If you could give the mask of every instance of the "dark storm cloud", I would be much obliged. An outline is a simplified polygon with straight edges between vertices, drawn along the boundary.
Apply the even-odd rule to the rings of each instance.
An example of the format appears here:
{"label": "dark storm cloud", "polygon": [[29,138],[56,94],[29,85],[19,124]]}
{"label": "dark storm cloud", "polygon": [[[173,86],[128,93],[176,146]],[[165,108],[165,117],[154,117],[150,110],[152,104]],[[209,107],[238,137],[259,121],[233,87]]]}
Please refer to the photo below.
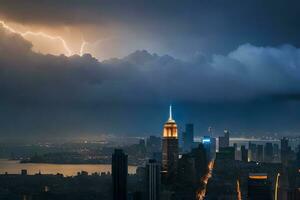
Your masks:
{"label": "dark storm cloud", "polygon": [[[248,44],[241,45],[233,51],[225,55],[217,54],[209,57],[199,54],[189,61],[183,61],[167,55],[161,56],[143,51],[137,51],[121,59],[112,59],[100,62],[87,54],[82,57],[76,56],[71,57],[36,54],[31,50],[32,45],[21,37],[11,33],[1,28],[0,33],[0,116],[1,126],[0,130],[2,135],[26,133],[52,133],[61,134],[74,133],[83,134],[105,132],[136,134],[142,132],[153,132],[161,130],[159,124],[163,122],[164,111],[163,107],[172,102],[178,105],[178,109],[184,117],[178,121],[193,120],[198,120],[206,127],[212,122],[225,127],[233,126],[237,129],[244,130],[254,130],[252,122],[258,130],[269,128],[279,130],[286,128],[294,129],[298,127],[295,116],[300,114],[297,108],[299,104],[297,99],[300,93],[300,50],[292,45],[286,45],[275,47],[259,47]],[[186,112],[180,110],[186,106]],[[144,123],[151,120],[153,123]],[[190,119],[187,115],[194,116]],[[279,126],[283,122],[287,123]]]}
{"label": "dark storm cloud", "polygon": [[29,0],[25,1],[9,0],[0,0],[0,13],[4,18],[27,24],[69,25],[76,26],[90,24],[96,26],[107,24],[114,26],[120,26],[121,30],[126,28],[139,38],[148,39],[159,41],[161,52],[166,52],[184,57],[186,57],[198,51],[208,53],[227,53],[233,50],[242,43],[249,43],[259,46],[275,46],[287,43],[292,44],[298,48],[300,45],[299,35],[300,33],[299,15],[300,3],[296,0],[288,0],[284,1],[274,0],[247,0],[243,1],[237,0],[231,0],[227,1],[219,0],[181,1],[165,0],[161,1],[119,0],[112,1],[106,0],[85,0],[87,1],[75,0],[71,1],[67,0],[58,1],[48,0]]}

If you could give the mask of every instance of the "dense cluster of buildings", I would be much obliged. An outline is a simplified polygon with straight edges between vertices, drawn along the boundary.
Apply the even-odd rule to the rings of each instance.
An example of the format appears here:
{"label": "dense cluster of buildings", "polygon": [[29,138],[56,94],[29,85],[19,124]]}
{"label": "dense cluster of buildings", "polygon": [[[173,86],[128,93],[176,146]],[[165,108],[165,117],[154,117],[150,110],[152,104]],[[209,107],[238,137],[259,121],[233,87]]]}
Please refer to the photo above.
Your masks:
{"label": "dense cluster of buildings", "polygon": [[292,149],[287,138],[282,138],[279,145],[278,142],[255,142],[251,141],[243,144],[230,143],[230,132],[225,129],[224,135],[217,138],[213,137],[211,126],[208,130],[208,135],[204,136],[200,143],[194,142],[194,129],[193,124],[187,124],[182,134],[182,140],[179,146],[177,125],[173,118],[170,109],[170,116],[164,126],[163,132],[161,153],[155,152],[145,167],[139,167],[138,172],[141,176],[141,186],[135,195],[128,196],[124,195],[123,199],[129,198],[135,200],[143,199],[148,200],[205,199],[211,200],[224,199],[244,199],[255,200],[259,199],[270,200],[268,199],[296,200],[300,199],[300,145],[296,148]]}
{"label": "dense cluster of buildings", "polygon": [[[56,175],[28,175],[26,170],[22,170],[20,175],[12,175],[6,174],[0,175],[0,199],[15,199],[32,200],[37,199],[42,200],[63,199],[82,200],[87,199],[92,200],[96,199],[111,200],[205,200],[237,199],[260,200],[300,200],[300,142],[283,137],[280,141],[249,141],[242,143],[233,142],[230,131],[225,128],[223,136],[213,137],[212,127],[208,128],[207,134],[202,137],[197,143],[194,138],[194,125],[190,123],[185,125],[185,130],[179,134],[177,125],[172,115],[171,106],[169,117],[163,127],[162,137],[150,136],[146,140],[140,139],[138,143],[120,149],[114,149],[112,155],[110,153],[111,165],[111,173],[94,174],[90,175],[86,172],[79,173],[74,177],[64,177],[60,174]],[[138,166],[135,174],[128,175],[128,167],[129,163],[143,163]],[[112,150],[104,149],[107,155]]]}

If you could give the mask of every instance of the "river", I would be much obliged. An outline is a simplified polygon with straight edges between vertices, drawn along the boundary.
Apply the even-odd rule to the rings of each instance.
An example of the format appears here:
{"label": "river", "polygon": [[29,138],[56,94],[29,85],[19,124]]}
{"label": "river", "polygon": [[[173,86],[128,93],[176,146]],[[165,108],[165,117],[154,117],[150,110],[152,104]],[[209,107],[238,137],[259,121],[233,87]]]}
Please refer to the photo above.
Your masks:
{"label": "river", "polygon": [[[109,164],[54,164],[32,163],[19,163],[19,161],[14,160],[0,159],[0,174],[3,174],[7,172],[9,174],[20,174],[20,173],[22,169],[26,169],[28,174],[35,174],[40,172],[43,174],[55,174],[59,173],[64,175],[65,176],[73,176],[77,175],[77,172],[84,171],[88,172],[89,174],[97,172],[99,173],[102,172],[111,172],[111,165]],[[136,172],[136,166],[129,166],[128,169],[128,173],[131,174],[135,174]]]}

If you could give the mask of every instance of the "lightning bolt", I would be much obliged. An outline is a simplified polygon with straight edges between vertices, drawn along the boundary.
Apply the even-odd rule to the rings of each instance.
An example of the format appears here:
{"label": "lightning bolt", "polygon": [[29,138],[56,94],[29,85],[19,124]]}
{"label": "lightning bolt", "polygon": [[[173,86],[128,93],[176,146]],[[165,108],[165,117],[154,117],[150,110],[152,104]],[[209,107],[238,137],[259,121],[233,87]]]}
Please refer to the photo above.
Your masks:
{"label": "lightning bolt", "polygon": [[84,49],[85,47],[88,43],[85,41],[83,41],[80,48],[80,55],[81,57],[84,53]]}
{"label": "lightning bolt", "polygon": [[101,39],[97,40],[94,42],[86,42],[84,39],[83,41],[80,48],[80,56],[82,56],[84,54],[85,48],[87,45],[91,45],[94,46],[99,44],[100,43],[106,41],[104,40],[108,40],[112,38],[104,38],[106,39]]}
{"label": "lightning bolt", "polygon": [[0,21],[0,24],[6,29],[13,33],[19,34],[23,37],[25,37],[29,35],[38,36],[39,36],[52,40],[57,40],[61,42],[66,52],[67,57],[68,56],[71,56],[73,54],[71,49],[68,46],[65,40],[60,36],[52,36],[47,34],[43,32],[34,32],[30,31],[22,32],[18,31],[7,25],[4,21]]}

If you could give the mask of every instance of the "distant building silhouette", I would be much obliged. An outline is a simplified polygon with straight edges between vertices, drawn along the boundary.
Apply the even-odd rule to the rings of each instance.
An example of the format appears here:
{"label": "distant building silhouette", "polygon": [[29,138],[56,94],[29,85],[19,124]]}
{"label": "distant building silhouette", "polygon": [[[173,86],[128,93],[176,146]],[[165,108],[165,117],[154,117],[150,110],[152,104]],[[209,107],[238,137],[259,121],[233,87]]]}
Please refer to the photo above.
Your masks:
{"label": "distant building silhouette", "polygon": [[193,147],[194,137],[194,125],[192,124],[186,124],[185,128],[185,132],[183,132],[183,148],[184,152],[188,152],[191,151],[192,147]]}
{"label": "distant building silhouette", "polygon": [[264,153],[264,162],[272,162],[273,160],[273,144],[268,142],[265,144]]}
{"label": "distant building silhouette", "polygon": [[230,139],[229,132],[226,128],[224,131],[224,136],[220,136],[219,139],[219,148],[229,147],[229,141]]}
{"label": "distant building silhouette", "polygon": [[290,158],[288,157],[290,157],[291,147],[289,145],[288,139],[284,137],[284,138],[281,139],[281,149],[280,153],[281,159],[282,164],[287,165],[288,162]]}
{"label": "distant building silhouette", "polygon": [[115,149],[115,150],[112,156],[112,173],[113,193],[113,200],[127,200],[127,185],[128,165],[128,156],[120,149]]}
{"label": "distant building silhouette", "polygon": [[248,162],[248,149],[246,149],[246,148],[243,144],[241,147],[241,160],[245,162]]}
{"label": "distant building silhouette", "polygon": [[264,156],[263,149],[264,146],[262,145],[257,145],[256,154],[256,160],[259,162],[263,162],[264,161],[263,156]]}

